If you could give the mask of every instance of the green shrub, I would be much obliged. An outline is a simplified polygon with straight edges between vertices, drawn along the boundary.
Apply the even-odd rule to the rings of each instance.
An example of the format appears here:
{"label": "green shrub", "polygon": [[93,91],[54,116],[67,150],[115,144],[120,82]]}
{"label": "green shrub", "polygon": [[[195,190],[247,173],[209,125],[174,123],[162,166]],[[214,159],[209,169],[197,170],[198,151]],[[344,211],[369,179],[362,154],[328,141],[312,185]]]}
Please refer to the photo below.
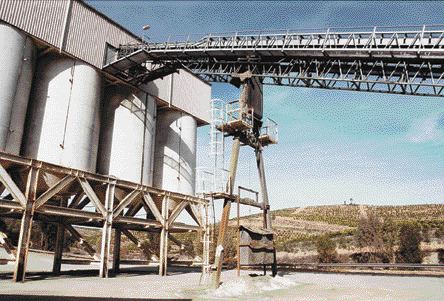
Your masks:
{"label": "green shrub", "polygon": [[337,252],[336,251],[336,244],[328,235],[324,235],[320,237],[319,237],[317,241],[316,242],[316,247],[318,255],[318,261],[321,263],[332,263],[337,262],[338,256]]}
{"label": "green shrub", "polygon": [[422,240],[421,234],[420,227],[417,223],[406,223],[401,226],[399,234],[400,243],[399,244],[399,248],[397,256],[397,262],[404,263],[421,263],[422,261],[423,255],[420,248],[420,244]]}

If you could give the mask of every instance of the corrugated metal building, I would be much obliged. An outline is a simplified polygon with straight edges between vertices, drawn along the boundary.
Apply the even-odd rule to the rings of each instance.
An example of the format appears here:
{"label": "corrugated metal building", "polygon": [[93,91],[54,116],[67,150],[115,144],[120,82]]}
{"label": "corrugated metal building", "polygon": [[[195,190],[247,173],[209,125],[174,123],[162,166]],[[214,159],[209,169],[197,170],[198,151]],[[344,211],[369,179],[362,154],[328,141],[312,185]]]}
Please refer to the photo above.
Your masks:
{"label": "corrugated metal building", "polygon": [[[0,20],[14,26],[35,38],[45,47],[51,47],[88,63],[100,70],[107,59],[113,56],[113,49],[118,48],[120,44],[136,43],[139,38],[117,23],[80,0],[59,0],[55,1],[37,0],[24,1],[8,0],[1,0],[0,5]],[[211,92],[209,84],[202,81],[186,71],[182,71],[178,74],[175,74],[149,84],[146,92],[157,98],[161,105],[167,105],[177,108],[194,116],[200,124],[209,122],[210,105],[209,101]],[[174,87],[170,86],[174,81]]]}

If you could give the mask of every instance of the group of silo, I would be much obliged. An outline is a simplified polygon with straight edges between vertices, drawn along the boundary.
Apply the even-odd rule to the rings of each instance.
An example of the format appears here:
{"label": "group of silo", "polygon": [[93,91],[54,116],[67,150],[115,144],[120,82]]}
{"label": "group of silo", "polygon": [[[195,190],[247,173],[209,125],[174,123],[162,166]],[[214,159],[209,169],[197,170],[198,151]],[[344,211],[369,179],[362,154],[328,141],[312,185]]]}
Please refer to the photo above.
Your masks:
{"label": "group of silo", "polygon": [[86,171],[109,175],[126,180],[186,194],[194,195],[196,148],[196,122],[194,118],[182,112],[174,110],[157,110],[156,101],[152,96],[139,89],[122,85],[107,85],[99,71],[95,68],[79,60],[54,52],[49,52],[39,57],[32,39],[20,31],[8,25],[0,23],[0,42],[2,46],[0,52],[0,150],[9,153]]}

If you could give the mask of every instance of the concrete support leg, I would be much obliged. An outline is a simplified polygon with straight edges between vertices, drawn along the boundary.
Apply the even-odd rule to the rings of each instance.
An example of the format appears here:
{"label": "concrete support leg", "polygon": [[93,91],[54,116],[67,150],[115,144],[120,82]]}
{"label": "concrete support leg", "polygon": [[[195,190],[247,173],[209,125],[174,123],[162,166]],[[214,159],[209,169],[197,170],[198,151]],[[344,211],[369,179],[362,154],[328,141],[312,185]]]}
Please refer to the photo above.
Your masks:
{"label": "concrete support leg", "polygon": [[159,275],[162,276],[166,276],[167,274],[167,270],[168,248],[168,199],[169,198],[165,197],[162,202],[162,212],[163,226],[160,235],[160,246],[159,271]]}
{"label": "concrete support leg", "polygon": [[120,251],[121,241],[121,237],[122,231],[121,233],[120,229],[115,229],[114,243],[113,254],[113,272],[116,274],[120,272]]}
{"label": "concrete support leg", "polygon": [[106,210],[104,218],[105,218],[104,223],[102,230],[101,256],[100,269],[99,276],[102,278],[108,278],[109,274],[108,263],[110,252],[111,237],[112,227],[113,213],[114,195],[115,185],[109,183],[106,191],[105,202],[105,210]]}
{"label": "concrete support leg", "polygon": [[28,252],[31,233],[34,210],[34,206],[36,197],[36,193],[39,170],[37,168],[31,167],[28,176],[25,198],[26,196],[26,202],[24,210],[22,217],[17,251],[16,258],[16,264],[14,273],[13,277],[13,281],[18,282],[23,282],[25,278],[27,260],[28,258]]}

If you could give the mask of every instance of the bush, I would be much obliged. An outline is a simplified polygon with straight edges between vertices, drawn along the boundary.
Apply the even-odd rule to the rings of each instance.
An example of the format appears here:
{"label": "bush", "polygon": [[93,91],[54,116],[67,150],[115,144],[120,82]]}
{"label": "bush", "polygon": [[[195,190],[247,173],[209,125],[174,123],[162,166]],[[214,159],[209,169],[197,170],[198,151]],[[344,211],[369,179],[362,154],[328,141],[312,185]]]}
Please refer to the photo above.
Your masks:
{"label": "bush", "polygon": [[317,241],[316,240],[316,245],[318,256],[318,261],[321,263],[332,263],[337,262],[338,255],[336,251],[336,244],[328,235],[324,235],[320,237],[319,237]]}
{"label": "bush", "polygon": [[440,264],[444,264],[444,249],[441,248],[437,250],[438,254],[438,259]]}
{"label": "bush", "polygon": [[420,244],[422,240],[421,231],[420,227],[415,223],[408,223],[401,226],[399,234],[400,243],[398,252],[397,257],[397,262],[404,263],[421,263],[422,261],[423,255],[420,248]]}
{"label": "bush", "polygon": [[444,224],[440,224],[436,230],[435,231],[435,237],[439,239],[443,239],[444,237]]}

